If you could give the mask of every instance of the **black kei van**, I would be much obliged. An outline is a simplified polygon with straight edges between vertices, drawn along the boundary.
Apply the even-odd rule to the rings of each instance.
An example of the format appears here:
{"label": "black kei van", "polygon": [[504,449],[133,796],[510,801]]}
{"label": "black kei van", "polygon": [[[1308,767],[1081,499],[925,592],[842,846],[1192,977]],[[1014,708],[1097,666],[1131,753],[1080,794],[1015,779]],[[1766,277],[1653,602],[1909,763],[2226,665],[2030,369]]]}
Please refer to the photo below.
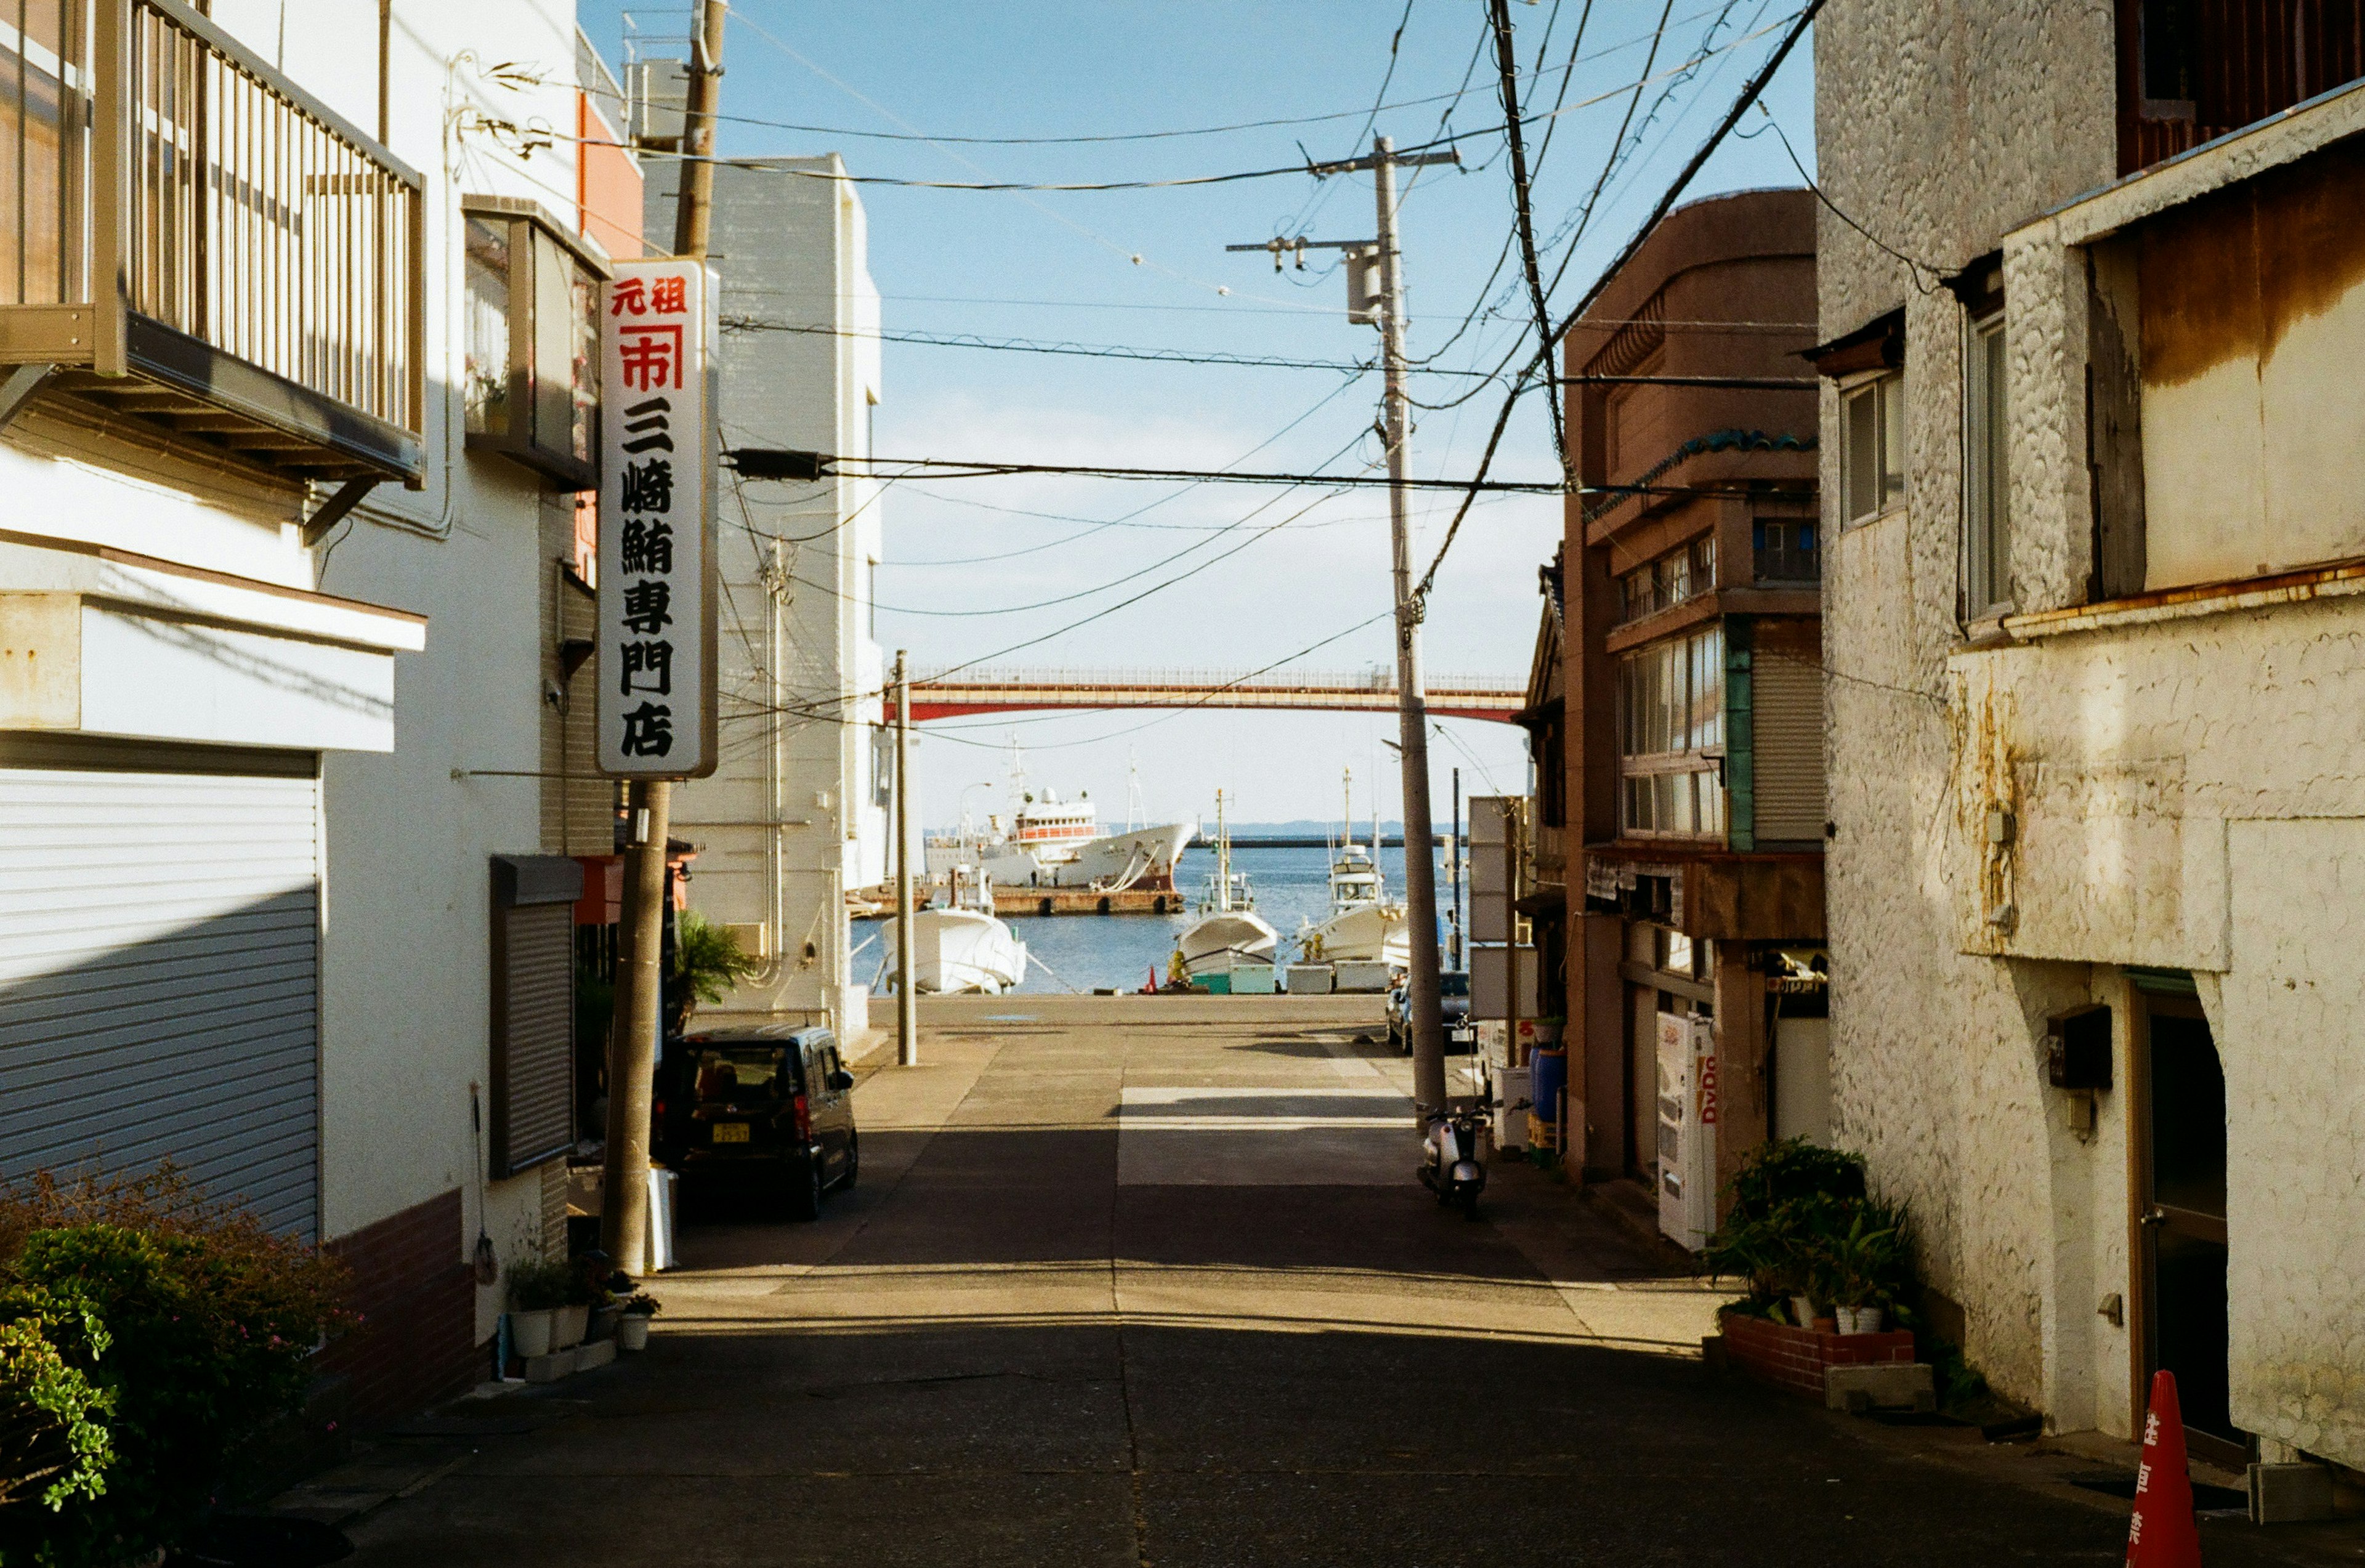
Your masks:
{"label": "black kei van", "polygon": [[654,1155],[692,1182],[731,1182],[778,1194],[794,1219],[817,1218],[825,1191],[854,1186],[860,1157],[852,1102],[853,1077],[843,1066],[834,1035],[828,1028],[769,1026],[697,1032],[669,1042],[657,1071],[653,1105]]}

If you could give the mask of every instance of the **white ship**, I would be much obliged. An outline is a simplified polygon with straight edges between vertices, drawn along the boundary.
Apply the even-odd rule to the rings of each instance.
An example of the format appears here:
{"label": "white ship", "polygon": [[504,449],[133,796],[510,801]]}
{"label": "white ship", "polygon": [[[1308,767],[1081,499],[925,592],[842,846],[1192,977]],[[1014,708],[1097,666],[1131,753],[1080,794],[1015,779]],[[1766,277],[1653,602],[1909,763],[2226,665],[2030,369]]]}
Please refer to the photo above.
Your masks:
{"label": "white ship", "polygon": [[1217,791],[1217,868],[1208,879],[1196,920],[1181,934],[1170,968],[1170,977],[1183,980],[1216,973],[1228,974],[1238,964],[1272,964],[1279,937],[1274,928],[1254,911],[1254,896],[1246,873],[1232,870],[1222,792]]}
{"label": "white ship", "polygon": [[[964,869],[951,874],[953,898],[947,906],[918,910],[913,916],[913,990],[920,994],[1002,993],[1015,990],[1024,978],[1028,958],[1026,944],[1016,939],[1008,925],[993,914],[990,878]],[[888,948],[886,976],[896,974],[892,924],[886,927]]]}
{"label": "white ship", "polygon": [[1135,888],[1171,890],[1181,855],[1196,833],[1195,823],[1181,823],[1104,832],[1088,791],[1069,802],[1053,790],[1027,789],[1014,745],[1012,775],[1016,801],[1009,818],[990,814],[981,831],[965,811],[961,826],[954,834],[929,840],[925,846],[925,868],[931,879],[942,879],[962,867],[984,872],[999,887],[1076,888],[1115,892]]}
{"label": "white ship", "polygon": [[1405,904],[1385,897],[1383,877],[1376,858],[1380,837],[1375,811],[1371,850],[1354,841],[1351,809],[1351,770],[1347,777],[1348,802],[1341,840],[1334,849],[1328,879],[1331,911],[1322,921],[1302,923],[1298,935],[1301,959],[1306,962],[1383,961],[1396,969],[1409,968],[1409,923]]}

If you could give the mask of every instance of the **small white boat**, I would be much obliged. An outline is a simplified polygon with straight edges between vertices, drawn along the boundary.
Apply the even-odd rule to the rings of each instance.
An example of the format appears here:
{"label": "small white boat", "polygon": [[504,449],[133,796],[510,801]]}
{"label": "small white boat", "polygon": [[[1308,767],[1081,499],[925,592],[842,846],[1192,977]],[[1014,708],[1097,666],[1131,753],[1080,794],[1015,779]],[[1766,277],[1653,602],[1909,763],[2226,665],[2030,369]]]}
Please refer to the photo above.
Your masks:
{"label": "small white boat", "polygon": [[1217,791],[1217,870],[1208,878],[1196,919],[1180,935],[1169,974],[1185,980],[1217,973],[1228,975],[1239,965],[1272,965],[1279,938],[1276,929],[1254,912],[1254,896],[1246,873],[1231,869],[1223,794]]}
{"label": "small white boat", "polygon": [[1404,903],[1387,899],[1376,857],[1379,841],[1376,812],[1371,850],[1354,842],[1351,813],[1351,772],[1348,776],[1349,805],[1342,840],[1334,851],[1329,875],[1330,913],[1318,923],[1303,923],[1297,936],[1302,958],[1306,962],[1380,961],[1398,969],[1409,967],[1409,922]]}
{"label": "small white boat", "polygon": [[[914,991],[925,994],[1002,993],[1015,990],[1024,979],[1028,959],[1026,947],[993,913],[990,878],[961,868],[952,873],[952,900],[948,906],[920,910],[913,916],[913,969]],[[891,988],[896,969],[891,923],[887,929],[889,953],[886,971]]]}

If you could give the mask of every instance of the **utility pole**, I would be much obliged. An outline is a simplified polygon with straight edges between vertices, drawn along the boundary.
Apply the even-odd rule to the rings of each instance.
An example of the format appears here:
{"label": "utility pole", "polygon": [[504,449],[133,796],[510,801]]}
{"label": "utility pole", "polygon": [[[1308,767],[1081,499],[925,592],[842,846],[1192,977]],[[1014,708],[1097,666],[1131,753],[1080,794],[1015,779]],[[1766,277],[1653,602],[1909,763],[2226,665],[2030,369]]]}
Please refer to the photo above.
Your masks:
{"label": "utility pole", "polygon": [[[619,938],[622,956],[614,1001],[615,1026],[611,1029],[602,1201],[602,1244],[618,1269],[631,1275],[644,1273],[648,1259],[652,1101],[661,1025],[662,936],[672,783],[667,779],[635,780],[627,788],[627,826]],[[703,257],[710,247],[713,129],[718,95],[726,0],[702,0],[688,82],[683,159],[680,169],[674,249],[676,255]]]}
{"label": "utility pole", "polygon": [[1347,252],[1351,319],[1377,324],[1381,331],[1384,388],[1381,424],[1390,472],[1391,536],[1396,648],[1409,964],[1407,1016],[1413,1048],[1417,1130],[1425,1126],[1426,1113],[1445,1110],[1447,1099],[1440,995],[1434,834],[1429,775],[1427,715],[1419,633],[1424,608],[1413,593],[1408,487],[1409,405],[1405,383],[1403,273],[1397,227],[1396,169],[1460,162],[1452,150],[1398,157],[1390,138],[1379,136],[1368,156],[1311,167],[1317,177],[1368,169],[1374,174],[1377,241],[1321,241],[1283,238],[1227,250],[1269,252],[1278,271],[1284,254],[1295,253],[1300,266],[1307,248]]}
{"label": "utility pole", "polygon": [[1461,821],[1462,792],[1459,767],[1454,767],[1452,778],[1452,810],[1447,855],[1449,879],[1449,917],[1452,933],[1451,951],[1452,966],[1456,970],[1465,969],[1464,950],[1465,936],[1462,916],[1463,848]]}
{"label": "utility pole", "polygon": [[906,652],[897,650],[893,676],[896,708],[893,787],[896,879],[896,963],[898,1061],[903,1067],[918,1066],[918,1045],[913,948],[914,903],[913,879],[909,857],[911,843],[909,743],[910,728],[910,698]]}

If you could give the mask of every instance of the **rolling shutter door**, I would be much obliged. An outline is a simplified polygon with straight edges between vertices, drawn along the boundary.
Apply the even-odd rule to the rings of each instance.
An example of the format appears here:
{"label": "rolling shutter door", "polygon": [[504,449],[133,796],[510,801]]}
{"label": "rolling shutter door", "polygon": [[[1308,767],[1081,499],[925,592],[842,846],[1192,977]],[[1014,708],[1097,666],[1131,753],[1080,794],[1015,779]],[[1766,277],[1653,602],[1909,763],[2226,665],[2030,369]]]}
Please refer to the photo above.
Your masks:
{"label": "rolling shutter door", "polygon": [[1767,649],[1760,650],[1754,667],[1754,831],[1757,843],[1821,841],[1825,817],[1821,669],[1814,664]]}
{"label": "rolling shutter door", "polygon": [[570,858],[543,857],[503,857],[494,859],[492,1168],[496,1177],[512,1176],[567,1152],[574,1141],[574,905],[581,886],[581,867]]}
{"label": "rolling shutter door", "polygon": [[139,1170],[169,1159],[211,1196],[245,1201],[275,1230],[317,1235],[318,786],[313,777],[0,767],[0,1175],[96,1163],[108,1170]]}

